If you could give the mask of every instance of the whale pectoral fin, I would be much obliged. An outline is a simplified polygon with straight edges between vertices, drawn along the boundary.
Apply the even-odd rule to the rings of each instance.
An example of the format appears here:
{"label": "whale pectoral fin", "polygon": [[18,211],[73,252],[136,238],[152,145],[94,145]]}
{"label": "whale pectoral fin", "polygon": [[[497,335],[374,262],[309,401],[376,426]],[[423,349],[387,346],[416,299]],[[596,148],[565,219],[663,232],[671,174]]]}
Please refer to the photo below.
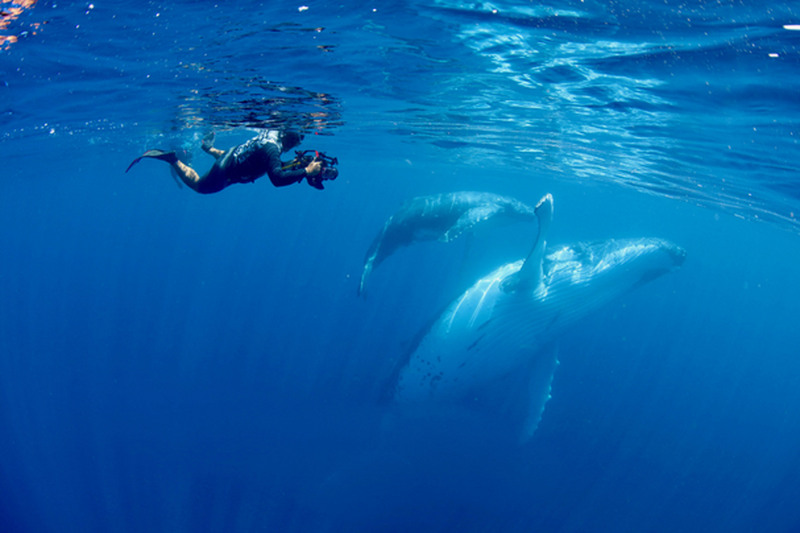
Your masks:
{"label": "whale pectoral fin", "polygon": [[441,242],[449,242],[457,238],[464,233],[470,230],[478,224],[490,218],[499,212],[501,206],[495,205],[484,205],[470,208],[464,212],[448,230],[444,232],[438,240]]}
{"label": "whale pectoral fin", "polygon": [[551,387],[554,374],[558,364],[558,345],[552,344],[537,354],[536,359],[531,368],[528,384],[528,411],[523,426],[520,439],[523,443],[532,437],[540,422],[547,402],[551,396]]}
{"label": "whale pectoral fin", "polygon": [[364,294],[366,283],[367,278],[371,272],[373,268],[374,263],[377,256],[377,245],[373,243],[373,247],[371,248],[370,253],[366,259],[364,263],[359,285],[358,290],[358,295],[360,296]]}
{"label": "whale pectoral fin", "polygon": [[366,280],[372,270],[372,265],[373,261],[371,257],[364,266],[363,269],[357,293],[360,296],[364,296],[365,292]]}
{"label": "whale pectoral fin", "polygon": [[396,249],[406,243],[389,242],[388,244],[384,241],[392,239],[387,239],[387,233],[389,233],[393,223],[394,215],[386,221],[384,226],[378,234],[374,238],[369,247],[365,258],[358,290],[358,294],[362,295],[364,292],[367,278],[375,267],[376,267],[387,257],[393,253]]}

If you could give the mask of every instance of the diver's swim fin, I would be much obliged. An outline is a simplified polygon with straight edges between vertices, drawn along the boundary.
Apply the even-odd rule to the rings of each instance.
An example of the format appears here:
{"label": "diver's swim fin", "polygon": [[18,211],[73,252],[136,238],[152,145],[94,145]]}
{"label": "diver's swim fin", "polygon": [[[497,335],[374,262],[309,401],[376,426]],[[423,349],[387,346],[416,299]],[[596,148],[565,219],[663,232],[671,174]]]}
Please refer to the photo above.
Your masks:
{"label": "diver's swim fin", "polygon": [[127,173],[133,166],[144,158],[152,158],[164,161],[168,163],[172,164],[178,161],[177,153],[173,152],[167,152],[162,150],[156,149],[152,149],[147,151],[139,157],[132,161],[128,167],[125,172]]}

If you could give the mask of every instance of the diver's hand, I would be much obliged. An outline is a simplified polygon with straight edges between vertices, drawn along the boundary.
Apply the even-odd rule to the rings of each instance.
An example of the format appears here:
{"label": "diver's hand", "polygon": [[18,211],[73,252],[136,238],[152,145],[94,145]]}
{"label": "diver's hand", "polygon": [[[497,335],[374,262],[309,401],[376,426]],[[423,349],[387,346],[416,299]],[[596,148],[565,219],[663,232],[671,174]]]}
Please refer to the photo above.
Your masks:
{"label": "diver's hand", "polygon": [[305,169],[306,176],[315,176],[320,173],[322,169],[322,165],[321,161],[315,160],[308,164]]}

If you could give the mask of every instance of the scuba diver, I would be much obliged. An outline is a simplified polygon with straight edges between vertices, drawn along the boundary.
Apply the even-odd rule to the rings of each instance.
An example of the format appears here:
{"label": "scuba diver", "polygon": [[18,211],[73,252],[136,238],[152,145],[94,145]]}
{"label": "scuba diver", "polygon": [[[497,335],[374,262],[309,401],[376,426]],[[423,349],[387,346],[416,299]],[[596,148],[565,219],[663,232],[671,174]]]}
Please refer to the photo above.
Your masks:
{"label": "scuba diver", "polygon": [[255,137],[242,144],[225,151],[214,147],[214,133],[207,134],[200,147],[217,160],[207,173],[201,176],[191,167],[179,159],[176,152],[169,152],[157,149],[149,150],[132,162],[127,169],[126,173],[137,163],[144,158],[151,158],[168,162],[182,182],[198,193],[207,194],[218,192],[234,183],[251,183],[266,174],[274,186],[279,187],[301,182],[304,177],[308,184],[317,189],[323,189],[322,181],[335,179],[339,174],[335,167],[337,160],[316,152],[314,156],[310,156],[305,152],[296,152],[296,158],[285,165],[279,157],[301,143],[303,136],[295,131],[263,130]]}

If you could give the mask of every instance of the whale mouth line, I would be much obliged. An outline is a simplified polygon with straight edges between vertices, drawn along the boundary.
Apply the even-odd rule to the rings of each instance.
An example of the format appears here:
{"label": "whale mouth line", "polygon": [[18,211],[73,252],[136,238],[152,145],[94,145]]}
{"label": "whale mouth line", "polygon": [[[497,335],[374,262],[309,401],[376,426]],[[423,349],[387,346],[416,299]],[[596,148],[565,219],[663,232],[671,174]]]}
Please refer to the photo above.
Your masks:
{"label": "whale mouth line", "polygon": [[657,269],[652,269],[643,274],[639,280],[634,284],[634,288],[638,288],[650,282],[655,280],[672,271],[672,268],[659,268]]}

